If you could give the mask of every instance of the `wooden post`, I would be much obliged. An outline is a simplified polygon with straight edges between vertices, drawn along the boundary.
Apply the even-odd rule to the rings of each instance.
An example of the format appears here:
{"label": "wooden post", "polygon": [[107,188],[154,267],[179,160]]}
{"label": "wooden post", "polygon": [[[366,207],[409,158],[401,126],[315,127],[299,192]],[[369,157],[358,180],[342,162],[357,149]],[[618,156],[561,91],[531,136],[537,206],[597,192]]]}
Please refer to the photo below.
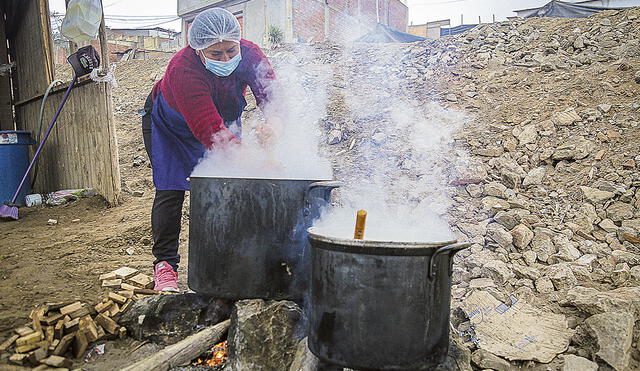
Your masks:
{"label": "wooden post", "polygon": [[[105,21],[104,14],[104,7],[102,7],[102,17],[99,30],[99,35],[101,50],[101,60],[102,58],[101,65],[102,67],[99,74],[104,77],[108,72],[110,63],[109,58],[108,42],[107,42]],[[101,1],[102,6],[102,0]]]}
{"label": "wooden post", "polygon": [[[0,76],[0,130],[6,131],[15,130],[15,123],[13,115],[11,84],[11,72],[9,69],[4,76]],[[7,65],[9,62],[8,56],[7,41],[5,29],[5,23],[4,14],[0,11],[0,65]]]}
{"label": "wooden post", "polygon": [[55,72],[54,71],[54,67],[51,28],[49,12],[48,0],[39,0],[40,21],[42,25],[42,34],[44,50],[44,54],[45,58],[44,63],[48,81],[47,84],[51,83],[54,79]]}

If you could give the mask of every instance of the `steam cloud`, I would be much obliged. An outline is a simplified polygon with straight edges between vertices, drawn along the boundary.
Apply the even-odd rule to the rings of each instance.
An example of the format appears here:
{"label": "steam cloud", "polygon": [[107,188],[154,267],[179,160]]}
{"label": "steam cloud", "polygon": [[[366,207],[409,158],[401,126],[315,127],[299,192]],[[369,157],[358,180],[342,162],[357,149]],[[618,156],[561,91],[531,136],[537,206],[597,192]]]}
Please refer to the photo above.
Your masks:
{"label": "steam cloud", "polygon": [[326,115],[327,86],[332,79],[331,70],[324,70],[312,76],[298,66],[299,59],[312,51],[303,49],[290,60],[285,61],[276,72],[278,79],[276,83],[271,85],[272,100],[264,108],[266,115],[274,120],[270,123],[273,127],[277,139],[270,149],[266,150],[259,144],[254,129],[263,123],[260,115],[252,115],[243,122],[242,144],[234,146],[220,146],[207,152],[204,157],[192,172],[192,176],[202,176],[277,179],[300,179],[327,180],[333,177],[330,161],[319,155],[318,147],[319,139],[319,130],[317,122]]}
{"label": "steam cloud", "polygon": [[308,63],[317,59],[310,45],[297,45],[293,54],[288,54],[277,65],[278,84],[273,90],[274,102],[265,108],[268,117],[278,117],[274,124],[278,140],[272,151],[267,152],[259,145],[254,132],[248,128],[258,126],[261,121],[253,115],[243,123],[242,145],[209,151],[191,176],[239,177],[273,179],[332,179],[331,163],[319,153],[319,121],[330,127],[333,121],[341,122],[345,140],[351,143],[350,149],[334,157],[334,172],[344,186],[334,193],[334,204],[322,211],[321,217],[314,224],[317,233],[347,239],[352,239],[357,210],[364,209],[368,212],[365,240],[415,242],[443,242],[455,239],[444,217],[452,202],[447,186],[453,169],[465,161],[465,154],[454,151],[452,134],[466,122],[466,116],[410,95],[403,71],[401,53],[407,46],[383,44],[379,46],[348,44],[332,64]]}
{"label": "steam cloud", "polygon": [[[403,71],[398,66],[399,49],[393,50],[387,43],[380,46],[363,46],[370,50],[366,53],[357,46],[348,47],[341,64],[348,66],[356,64],[362,66],[364,60],[370,62],[363,68],[353,70],[355,78],[345,84],[345,102],[351,114],[351,120],[359,124],[360,132],[355,134],[357,144],[353,150],[343,156],[351,159],[337,172],[346,184],[340,191],[336,204],[324,211],[320,219],[314,223],[317,233],[341,238],[352,239],[357,210],[364,209],[368,212],[365,239],[381,241],[416,242],[443,242],[455,239],[447,223],[443,218],[452,202],[447,186],[452,168],[451,159],[466,155],[454,151],[452,134],[465,123],[465,117],[461,113],[443,108],[435,103],[424,103],[411,96],[403,85],[406,80],[393,71]],[[378,56],[375,61],[368,53]],[[337,160],[338,165],[344,161]]]}

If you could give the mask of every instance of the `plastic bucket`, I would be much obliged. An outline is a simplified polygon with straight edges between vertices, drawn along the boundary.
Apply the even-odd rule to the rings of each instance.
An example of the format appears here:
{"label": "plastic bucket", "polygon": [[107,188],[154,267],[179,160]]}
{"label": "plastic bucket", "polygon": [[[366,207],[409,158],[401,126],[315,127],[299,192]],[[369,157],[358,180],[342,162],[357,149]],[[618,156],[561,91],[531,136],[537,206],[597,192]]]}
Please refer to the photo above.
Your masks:
{"label": "plastic bucket", "polygon": [[[0,131],[0,171],[2,175],[0,178],[0,204],[11,201],[17,188],[19,185],[29,165],[29,146],[36,143],[31,137],[31,133],[27,131]],[[30,192],[30,185],[28,181],[23,187],[16,201],[17,206],[24,206],[25,196]]]}

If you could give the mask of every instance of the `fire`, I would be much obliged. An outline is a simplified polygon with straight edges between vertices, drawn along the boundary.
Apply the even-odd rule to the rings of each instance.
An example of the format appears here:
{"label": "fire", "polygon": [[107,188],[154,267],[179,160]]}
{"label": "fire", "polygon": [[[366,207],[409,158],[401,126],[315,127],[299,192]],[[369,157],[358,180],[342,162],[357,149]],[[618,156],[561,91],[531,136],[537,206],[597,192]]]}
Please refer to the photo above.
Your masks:
{"label": "fire", "polygon": [[217,344],[208,351],[207,354],[211,354],[210,358],[205,359],[199,358],[193,364],[199,365],[201,364],[209,366],[217,366],[223,364],[227,360],[228,356],[227,345],[227,341],[225,341]]}

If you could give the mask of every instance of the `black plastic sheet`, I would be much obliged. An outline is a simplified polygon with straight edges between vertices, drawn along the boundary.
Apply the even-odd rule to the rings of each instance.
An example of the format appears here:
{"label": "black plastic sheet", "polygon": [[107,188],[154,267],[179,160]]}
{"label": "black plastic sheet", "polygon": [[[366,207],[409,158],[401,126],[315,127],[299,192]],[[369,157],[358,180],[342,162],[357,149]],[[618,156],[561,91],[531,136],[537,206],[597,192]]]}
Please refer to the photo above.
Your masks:
{"label": "black plastic sheet", "polygon": [[577,18],[585,18],[604,10],[620,10],[625,8],[605,7],[589,5],[581,5],[559,1],[552,1],[545,5],[533,14],[526,16],[526,18],[541,17]]}
{"label": "black plastic sheet", "polygon": [[382,24],[378,24],[375,29],[361,37],[356,40],[356,42],[375,43],[408,43],[426,40],[426,38],[414,35],[396,30]]}

